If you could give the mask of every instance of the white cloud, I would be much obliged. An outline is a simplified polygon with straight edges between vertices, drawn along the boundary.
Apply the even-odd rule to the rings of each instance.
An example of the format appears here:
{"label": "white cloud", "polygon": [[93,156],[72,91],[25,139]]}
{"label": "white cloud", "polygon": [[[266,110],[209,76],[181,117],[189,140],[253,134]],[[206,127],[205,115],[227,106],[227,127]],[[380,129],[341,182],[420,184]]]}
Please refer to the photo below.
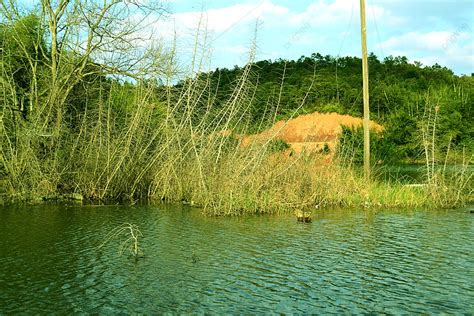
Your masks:
{"label": "white cloud", "polygon": [[156,31],[165,37],[169,37],[175,34],[180,35],[184,35],[189,34],[190,30],[195,30],[199,28],[217,36],[222,33],[235,28],[236,30],[244,24],[256,21],[258,19],[264,22],[268,22],[273,21],[280,17],[287,15],[289,11],[288,8],[274,4],[271,0],[265,0],[252,4],[238,4],[222,8],[199,11],[194,11],[172,14],[165,20],[158,22],[155,26]]}
{"label": "white cloud", "polygon": [[[318,51],[324,53],[345,55],[350,54],[358,54],[360,47],[359,22],[359,0],[316,0],[299,11],[290,9],[277,0],[246,0],[234,5],[199,11],[191,11],[172,14],[156,22],[152,21],[153,17],[148,18],[153,26],[144,30],[143,38],[161,38],[167,40],[177,37],[179,54],[193,50],[194,37],[199,26],[199,46],[207,51],[212,46],[213,57],[225,64],[225,60],[234,62],[247,56],[248,47],[253,36],[252,30],[257,19],[262,22],[259,27],[259,57],[274,58],[285,57],[289,58]],[[449,26],[436,23],[437,19],[429,25],[437,25],[438,29],[419,28],[414,31],[412,26],[418,22],[426,26],[430,16],[414,21],[412,17],[383,1],[371,2],[366,11],[369,35],[369,49],[379,48],[383,57],[389,55],[405,55],[411,60],[419,60],[426,64],[438,63],[456,69],[473,69],[473,37],[471,27],[465,21],[453,31],[456,25]]]}
{"label": "white cloud", "polygon": [[463,32],[462,33],[443,31],[436,32],[429,32],[425,33],[417,32],[411,32],[396,36],[394,36],[383,42],[379,45],[385,50],[396,49],[403,47],[409,50],[428,50],[432,51],[447,50],[457,42],[466,40],[470,37],[469,33]]}
{"label": "white cloud", "polygon": [[[189,30],[194,30],[199,26],[206,29],[207,31],[218,35],[231,29],[238,30],[243,24],[252,23],[257,19],[261,20],[266,25],[272,25],[296,27],[323,26],[330,28],[337,26],[345,27],[352,16],[355,25],[359,15],[359,5],[358,0],[337,0],[330,2],[320,0],[310,5],[302,12],[293,12],[288,8],[284,6],[275,4],[272,0],[263,0],[259,2],[238,4],[222,8],[199,11],[192,11],[172,14],[166,19],[161,21],[155,25],[156,32],[168,36],[172,36],[175,32],[179,35],[184,34],[189,34]],[[398,21],[400,20],[392,15],[391,12],[380,6],[374,5],[367,8],[368,19],[372,19],[372,15],[386,23]]]}
{"label": "white cloud", "polygon": [[418,32],[410,32],[405,34],[394,36],[383,42],[379,44],[383,49],[390,50],[390,49],[395,50],[401,47],[405,47],[408,49],[418,48],[419,49],[440,49],[444,42],[446,42],[449,36],[449,32],[432,32],[423,34]]}
{"label": "white cloud", "polygon": [[392,37],[380,44],[386,53],[395,56],[408,56],[413,60],[421,61],[424,65],[432,65],[436,63],[449,67],[456,70],[461,69],[474,71],[474,52],[473,35],[467,32],[453,31],[440,31],[438,32],[410,32]]}
{"label": "white cloud", "polygon": [[[307,24],[313,26],[322,26],[333,27],[336,25],[342,25],[344,28],[350,20],[359,21],[360,9],[359,0],[337,0],[330,2],[320,0],[308,6],[304,12],[298,13],[294,13],[289,16],[289,22],[293,25],[303,25]],[[398,25],[403,22],[402,18],[393,16],[393,15],[390,11],[379,5],[369,5],[366,9],[367,20],[371,20],[374,18],[386,25]]]}
{"label": "white cloud", "polygon": [[213,50],[214,52],[223,53],[228,53],[242,55],[248,53],[250,50],[250,48],[243,45],[233,45],[235,46],[230,45],[228,46],[221,46],[217,47]]}

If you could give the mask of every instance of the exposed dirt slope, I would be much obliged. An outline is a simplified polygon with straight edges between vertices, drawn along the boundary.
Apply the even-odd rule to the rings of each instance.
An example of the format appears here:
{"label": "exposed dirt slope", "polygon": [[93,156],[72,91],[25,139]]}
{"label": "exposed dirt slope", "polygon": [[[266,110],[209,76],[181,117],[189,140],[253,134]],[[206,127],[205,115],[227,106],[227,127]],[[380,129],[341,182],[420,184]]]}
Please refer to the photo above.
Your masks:
{"label": "exposed dirt slope", "polygon": [[[363,120],[359,118],[348,115],[343,115],[335,113],[320,113],[317,112],[305,115],[302,115],[287,121],[279,121],[272,127],[258,134],[243,137],[243,146],[254,141],[262,141],[271,138],[283,140],[291,145],[292,149],[297,153],[301,152],[304,149],[308,151],[320,150],[326,143],[332,149],[334,149],[338,138],[342,131],[342,125],[350,127],[362,126]],[[379,132],[383,130],[383,126],[371,121],[370,124],[370,129],[374,131]]]}

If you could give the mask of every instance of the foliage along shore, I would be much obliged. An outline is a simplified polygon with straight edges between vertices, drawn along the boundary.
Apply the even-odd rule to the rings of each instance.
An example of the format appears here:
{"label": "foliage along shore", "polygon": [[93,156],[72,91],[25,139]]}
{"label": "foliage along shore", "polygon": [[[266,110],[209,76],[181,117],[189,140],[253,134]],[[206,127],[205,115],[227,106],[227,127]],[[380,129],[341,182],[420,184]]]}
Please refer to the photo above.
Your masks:
{"label": "foliage along shore", "polygon": [[[174,48],[160,44],[140,46],[133,36],[142,22],[128,19],[137,9],[150,13],[161,8],[135,7],[129,3],[80,4],[66,1],[62,5],[46,2],[29,12],[22,12],[13,1],[2,4],[0,11],[1,72],[0,91],[0,194],[4,201],[29,201],[76,196],[92,201],[185,201],[203,208],[206,214],[219,215],[284,212],[297,208],[311,208],[334,205],[347,206],[413,207],[418,206],[458,206],[472,201],[473,189],[472,171],[467,168],[472,159],[472,93],[474,84],[472,78],[456,76],[446,68],[410,64],[404,57],[390,58],[382,62],[371,56],[373,103],[379,114],[374,119],[386,127],[387,133],[373,137],[374,159],[380,154],[397,159],[424,159],[427,169],[426,183],[421,188],[364,179],[354,168],[359,158],[358,131],[346,129],[333,164],[324,164],[324,153],[305,153],[289,157],[281,154],[281,143],[273,136],[245,147],[232,135],[218,134],[229,129],[238,134],[248,134],[264,130],[280,118],[287,119],[315,111],[360,114],[360,60],[352,57],[337,59],[316,54],[296,61],[256,62],[251,50],[248,64],[233,70],[202,71],[204,61],[199,54],[199,31],[196,38],[195,56],[190,74],[176,84],[179,73]],[[449,164],[453,154],[462,161],[454,175],[441,172],[435,167]],[[333,74],[336,66],[339,70],[336,79]]]}

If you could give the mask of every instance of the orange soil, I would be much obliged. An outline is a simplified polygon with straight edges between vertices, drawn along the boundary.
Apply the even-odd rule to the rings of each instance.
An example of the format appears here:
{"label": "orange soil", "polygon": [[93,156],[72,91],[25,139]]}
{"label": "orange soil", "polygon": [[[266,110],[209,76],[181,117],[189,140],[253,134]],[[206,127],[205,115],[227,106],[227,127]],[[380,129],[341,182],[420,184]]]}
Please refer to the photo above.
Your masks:
{"label": "orange soil", "polygon": [[[343,115],[335,113],[320,113],[316,112],[310,114],[302,115],[287,121],[279,121],[270,128],[258,134],[245,136],[243,137],[242,142],[244,146],[255,141],[263,141],[270,138],[282,140],[290,144],[294,152],[299,153],[304,150],[309,151],[315,151],[321,149],[326,143],[331,148],[331,152],[335,148],[337,140],[342,131],[342,125],[353,127],[362,126],[363,120],[359,118],[348,115]],[[371,121],[369,125],[371,130],[378,132],[382,131],[383,127],[375,122]]]}

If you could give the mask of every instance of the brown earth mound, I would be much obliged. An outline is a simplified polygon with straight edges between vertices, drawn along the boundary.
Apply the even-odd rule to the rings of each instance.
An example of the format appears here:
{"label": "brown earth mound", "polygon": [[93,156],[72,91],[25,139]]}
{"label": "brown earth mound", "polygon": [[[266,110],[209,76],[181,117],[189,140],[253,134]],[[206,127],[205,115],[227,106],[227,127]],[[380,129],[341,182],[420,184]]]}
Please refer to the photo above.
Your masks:
{"label": "brown earth mound", "polygon": [[[335,148],[337,140],[342,131],[342,125],[353,127],[362,126],[363,120],[359,118],[348,115],[343,115],[335,113],[320,113],[316,112],[310,114],[302,115],[287,121],[279,121],[270,128],[258,134],[245,136],[242,141],[244,146],[255,141],[264,141],[271,138],[282,140],[290,144],[294,152],[298,153],[304,150],[309,151],[320,150],[326,143],[332,151]],[[370,121],[370,130],[378,132],[383,130],[382,126],[372,121]]]}

